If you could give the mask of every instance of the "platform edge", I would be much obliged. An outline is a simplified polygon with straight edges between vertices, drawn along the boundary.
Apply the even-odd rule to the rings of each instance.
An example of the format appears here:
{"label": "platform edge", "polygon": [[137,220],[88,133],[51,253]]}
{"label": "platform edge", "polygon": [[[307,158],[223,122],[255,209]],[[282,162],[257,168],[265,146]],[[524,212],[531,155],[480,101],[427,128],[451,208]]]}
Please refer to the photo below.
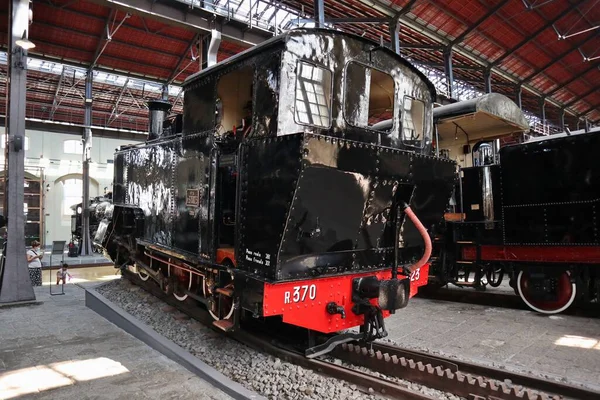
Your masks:
{"label": "platform edge", "polygon": [[150,327],[129,314],[97,292],[94,288],[85,288],[85,305],[115,325],[182,366],[230,396],[237,400],[261,400],[265,398],[234,381],[188,352],[176,344],[156,332]]}

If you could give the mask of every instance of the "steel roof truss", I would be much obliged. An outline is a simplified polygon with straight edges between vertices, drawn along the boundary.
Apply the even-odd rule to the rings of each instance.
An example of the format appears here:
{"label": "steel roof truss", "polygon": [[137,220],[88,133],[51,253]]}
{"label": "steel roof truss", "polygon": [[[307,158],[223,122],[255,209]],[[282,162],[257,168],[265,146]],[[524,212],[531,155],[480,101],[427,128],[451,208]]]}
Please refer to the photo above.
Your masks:
{"label": "steel roof truss", "polygon": [[597,65],[591,65],[583,71],[574,75],[572,78],[562,83],[551,91],[545,95],[550,96],[552,96],[553,95],[560,90],[566,87],[575,81],[579,79],[592,70],[596,68],[600,67],[600,65],[595,64]]}
{"label": "steel roof truss", "polygon": [[[131,92],[127,86],[124,86],[124,90],[123,93],[126,93],[132,101],[123,109],[119,112],[117,112],[117,108],[120,104],[121,101],[119,101],[119,104],[116,104],[115,107],[111,113],[109,118],[107,122],[107,127],[113,123],[120,117],[124,114],[131,110],[136,110],[134,109],[142,110],[147,107],[141,105],[135,97]],[[118,100],[123,100],[122,97]]]}
{"label": "steel roof truss", "polygon": [[600,107],[600,103],[596,103],[596,104],[591,106],[580,114],[580,117],[584,116],[590,112]]}
{"label": "steel roof truss", "polygon": [[534,77],[543,72],[555,64],[562,61],[564,57],[565,57],[569,54],[587,43],[593,39],[600,37],[600,34],[596,34],[590,36],[586,39],[574,46],[569,48],[568,50],[557,56],[553,58],[551,62],[546,64],[541,68],[535,70],[530,74],[521,80],[519,84],[530,81]]}
{"label": "steel roof truss", "polygon": [[51,110],[49,114],[49,119],[53,120],[55,112],[59,105],[58,96],[63,83],[63,81],[65,74],[65,67],[63,66],[61,74],[57,85],[53,99],[53,102]]}
{"label": "steel roof truss", "polygon": [[531,10],[541,7],[545,5],[554,1],[555,0],[548,0],[544,1],[540,4],[536,4],[538,3],[538,0],[534,1],[531,5],[527,0],[522,0],[523,3],[526,8],[526,9]]}
{"label": "steel roof truss", "polygon": [[114,105],[112,108],[110,116],[109,116],[107,124],[109,125],[119,116],[115,114],[117,110],[121,101],[122,97],[124,93],[127,88],[129,82],[129,78],[127,78],[122,88],[121,89]]}
{"label": "steel roof truss", "polygon": [[[167,85],[172,84],[175,79],[190,66],[190,64],[196,60],[199,56],[194,56],[193,51],[193,47],[197,46],[198,42],[202,39],[203,35],[201,32],[197,32],[192,40],[191,40],[189,45],[186,50],[179,59],[174,70],[167,80]],[[188,56],[188,53],[191,60],[184,68],[180,68]]]}
{"label": "steel roof truss", "polygon": [[582,55],[584,63],[585,62],[593,61],[595,60],[599,58],[600,58],[600,56],[596,56],[596,53],[597,55],[599,49],[596,49],[592,55],[588,56],[586,56],[581,48],[578,48],[579,53]]}
{"label": "steel roof truss", "polygon": [[593,93],[598,92],[599,89],[600,91],[600,86],[594,86],[589,90],[582,94],[574,98],[570,101],[562,106],[565,108],[569,107]]}
{"label": "steel roof truss", "polygon": [[457,37],[449,43],[451,47],[462,42],[466,37],[480,26],[484,22],[490,17],[495,14],[498,10],[508,3],[511,0],[503,0],[493,7],[473,24],[470,26]]}
{"label": "steel roof truss", "polygon": [[[74,79],[73,85],[66,85],[65,79],[62,79],[62,84],[57,87],[56,95],[55,98],[58,98],[58,101],[53,105],[51,113],[51,119],[53,118],[55,113],[58,109],[63,101],[70,96],[73,92],[77,94],[83,100],[85,100],[85,94],[82,94],[78,86],[82,81],[85,81],[86,77],[84,74],[83,76],[76,80]],[[67,89],[61,97],[60,95],[60,87],[67,87]],[[75,79],[75,70],[73,76]]]}
{"label": "steel roof truss", "polygon": [[[114,35],[123,24],[130,16],[130,14],[126,13],[120,22],[115,26],[117,16],[118,12],[116,10],[112,9],[106,21],[105,26],[102,37],[99,41],[96,49],[91,63],[89,69],[93,69],[103,52]],[[109,27],[110,21],[112,19],[112,25],[113,26]]]}
{"label": "steel roof truss", "polygon": [[551,20],[546,22],[543,26],[536,30],[535,32],[528,36],[518,44],[509,50],[504,52],[504,54],[495,60],[490,64],[491,67],[495,67],[499,65],[502,61],[519,49],[533,40],[539,35],[573,10],[574,7],[577,7],[582,4],[585,0],[578,0],[576,3],[571,5],[571,7],[568,7],[556,16]]}

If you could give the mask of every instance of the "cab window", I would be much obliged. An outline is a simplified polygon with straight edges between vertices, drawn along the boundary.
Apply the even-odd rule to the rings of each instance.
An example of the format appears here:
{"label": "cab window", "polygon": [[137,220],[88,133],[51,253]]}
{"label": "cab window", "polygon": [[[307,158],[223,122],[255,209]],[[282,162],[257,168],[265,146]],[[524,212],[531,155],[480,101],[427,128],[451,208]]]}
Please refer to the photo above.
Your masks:
{"label": "cab window", "polygon": [[295,118],[297,123],[302,124],[326,128],[330,126],[331,120],[331,96],[332,76],[331,71],[315,65],[300,60],[297,69],[297,75],[295,93]]}
{"label": "cab window", "polygon": [[356,62],[349,62],[346,68],[345,113],[346,121],[351,125],[357,127],[388,131],[392,129],[392,124],[378,124],[383,121],[392,121],[394,113],[394,100],[395,86],[393,78],[388,74]]}
{"label": "cab window", "polygon": [[415,99],[409,96],[404,96],[402,106],[402,140],[405,145],[421,148],[423,147],[425,112],[425,104],[423,101]]}

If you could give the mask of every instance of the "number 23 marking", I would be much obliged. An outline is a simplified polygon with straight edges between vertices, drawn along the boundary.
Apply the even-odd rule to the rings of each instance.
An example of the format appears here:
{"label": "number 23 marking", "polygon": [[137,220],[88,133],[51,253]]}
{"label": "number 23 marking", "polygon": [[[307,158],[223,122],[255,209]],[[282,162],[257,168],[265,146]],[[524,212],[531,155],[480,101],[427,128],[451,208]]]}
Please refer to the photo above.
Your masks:
{"label": "number 23 marking", "polygon": [[410,277],[410,281],[418,281],[420,277],[420,268],[412,272]]}

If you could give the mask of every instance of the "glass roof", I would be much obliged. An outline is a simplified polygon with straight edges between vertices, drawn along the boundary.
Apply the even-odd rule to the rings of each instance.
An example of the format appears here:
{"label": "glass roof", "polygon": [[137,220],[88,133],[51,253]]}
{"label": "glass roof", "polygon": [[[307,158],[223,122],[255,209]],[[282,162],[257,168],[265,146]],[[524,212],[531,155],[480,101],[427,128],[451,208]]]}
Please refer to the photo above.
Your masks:
{"label": "glass roof", "polygon": [[242,0],[175,0],[185,4],[192,8],[196,7],[211,11],[218,15],[240,21],[261,29],[274,31],[276,26],[278,31],[289,29],[294,26],[309,26],[314,25],[305,23],[297,25],[291,22],[299,18],[300,14],[286,5],[276,1]]}

